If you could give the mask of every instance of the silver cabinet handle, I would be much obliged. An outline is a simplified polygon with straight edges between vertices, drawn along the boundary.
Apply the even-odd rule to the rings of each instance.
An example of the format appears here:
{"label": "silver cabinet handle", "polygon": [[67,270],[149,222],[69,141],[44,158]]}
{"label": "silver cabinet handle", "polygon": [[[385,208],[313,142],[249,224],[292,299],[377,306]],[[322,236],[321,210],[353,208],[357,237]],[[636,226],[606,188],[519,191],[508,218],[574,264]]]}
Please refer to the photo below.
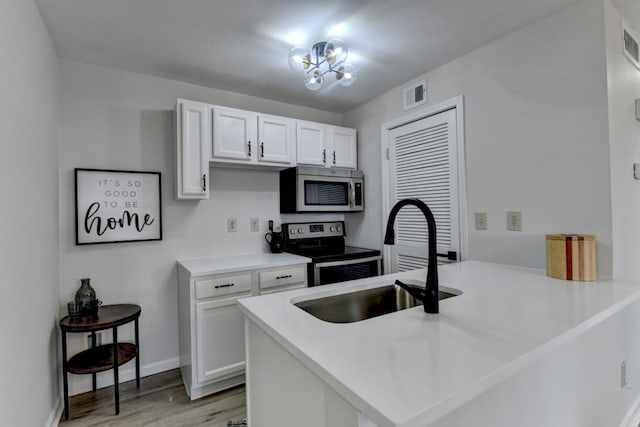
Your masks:
{"label": "silver cabinet handle", "polygon": [[251,141],[248,141],[248,156],[251,157]]}
{"label": "silver cabinet handle", "polygon": [[289,278],[293,277],[292,276],[290,273],[289,275],[277,276],[276,279],[277,280]]}
{"label": "silver cabinet handle", "polygon": [[334,149],[333,154],[333,163],[335,166],[336,162],[336,153]]}
{"label": "silver cabinet handle", "polygon": [[215,289],[224,288],[235,286],[235,284],[233,283],[229,283],[227,284],[221,285],[217,285],[216,284]]}
{"label": "silver cabinet handle", "polygon": [[323,163],[326,164],[326,149],[323,149]]}
{"label": "silver cabinet handle", "polygon": [[203,174],[202,179],[202,190],[206,192],[206,174]]}
{"label": "silver cabinet handle", "polygon": [[261,158],[265,157],[264,156],[264,143],[263,141],[260,145],[261,153]]}

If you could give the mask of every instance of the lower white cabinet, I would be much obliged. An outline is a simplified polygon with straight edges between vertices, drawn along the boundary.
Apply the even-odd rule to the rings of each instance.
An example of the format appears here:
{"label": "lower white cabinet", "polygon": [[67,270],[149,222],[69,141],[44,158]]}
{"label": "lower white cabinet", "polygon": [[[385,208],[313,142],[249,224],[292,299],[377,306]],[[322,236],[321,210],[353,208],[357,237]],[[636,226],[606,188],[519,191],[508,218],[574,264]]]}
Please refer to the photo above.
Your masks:
{"label": "lower white cabinet", "polygon": [[[210,268],[205,260],[182,261],[178,263],[179,341],[181,371],[186,390],[192,400],[241,384],[245,382],[245,340],[244,317],[236,303],[241,298],[307,287],[306,258],[288,254],[257,254],[252,262],[252,255],[233,257],[210,258]],[[291,262],[285,265],[271,266],[269,260]]]}
{"label": "lower white cabinet", "polygon": [[243,315],[237,307],[236,302],[239,297],[196,303],[197,376],[199,382],[204,383],[209,381],[228,378],[244,373],[245,365],[245,349]]}

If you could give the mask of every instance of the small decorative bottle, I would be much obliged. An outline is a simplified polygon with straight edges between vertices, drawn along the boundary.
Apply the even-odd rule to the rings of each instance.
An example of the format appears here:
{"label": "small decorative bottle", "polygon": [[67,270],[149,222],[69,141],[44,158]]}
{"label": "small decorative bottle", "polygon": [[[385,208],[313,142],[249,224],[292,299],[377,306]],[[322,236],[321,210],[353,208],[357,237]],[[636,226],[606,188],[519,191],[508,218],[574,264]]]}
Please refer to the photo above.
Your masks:
{"label": "small decorative bottle", "polygon": [[80,287],[77,291],[75,296],[75,300],[76,304],[80,307],[80,315],[85,316],[90,315],[92,311],[92,305],[95,304],[96,298],[96,294],[95,290],[91,287],[90,282],[90,278],[82,278]]}

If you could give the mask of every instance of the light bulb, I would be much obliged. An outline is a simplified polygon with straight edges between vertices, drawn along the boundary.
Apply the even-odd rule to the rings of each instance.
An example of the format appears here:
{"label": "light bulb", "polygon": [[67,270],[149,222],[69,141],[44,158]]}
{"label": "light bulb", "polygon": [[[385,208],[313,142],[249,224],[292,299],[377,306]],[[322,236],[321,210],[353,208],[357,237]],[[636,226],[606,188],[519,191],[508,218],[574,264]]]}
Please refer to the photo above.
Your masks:
{"label": "light bulb", "polygon": [[342,40],[338,39],[332,39],[327,42],[325,46],[324,52],[325,58],[330,65],[337,65],[345,61],[348,55],[348,50],[345,44]]}
{"label": "light bulb", "polygon": [[352,65],[346,64],[338,67],[336,71],[336,78],[341,86],[347,87],[352,85],[355,81],[357,77],[357,70]]}
{"label": "light bulb", "polygon": [[319,70],[316,70],[313,74],[308,76],[305,80],[305,86],[309,89],[315,91],[319,90],[322,86],[324,79]]}
{"label": "light bulb", "polygon": [[303,72],[309,68],[310,62],[310,57],[309,53],[302,48],[296,47],[291,50],[289,54],[288,60],[290,68],[295,71],[299,72]]}

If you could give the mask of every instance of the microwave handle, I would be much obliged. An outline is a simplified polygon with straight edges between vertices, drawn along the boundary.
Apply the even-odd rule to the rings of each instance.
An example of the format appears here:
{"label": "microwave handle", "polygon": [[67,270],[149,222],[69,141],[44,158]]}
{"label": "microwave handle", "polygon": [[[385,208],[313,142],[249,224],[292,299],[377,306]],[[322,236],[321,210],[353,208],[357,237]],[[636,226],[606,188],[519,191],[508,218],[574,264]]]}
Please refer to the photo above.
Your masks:
{"label": "microwave handle", "polygon": [[352,208],[354,207],[355,199],[355,187],[352,182],[349,182],[349,207]]}

